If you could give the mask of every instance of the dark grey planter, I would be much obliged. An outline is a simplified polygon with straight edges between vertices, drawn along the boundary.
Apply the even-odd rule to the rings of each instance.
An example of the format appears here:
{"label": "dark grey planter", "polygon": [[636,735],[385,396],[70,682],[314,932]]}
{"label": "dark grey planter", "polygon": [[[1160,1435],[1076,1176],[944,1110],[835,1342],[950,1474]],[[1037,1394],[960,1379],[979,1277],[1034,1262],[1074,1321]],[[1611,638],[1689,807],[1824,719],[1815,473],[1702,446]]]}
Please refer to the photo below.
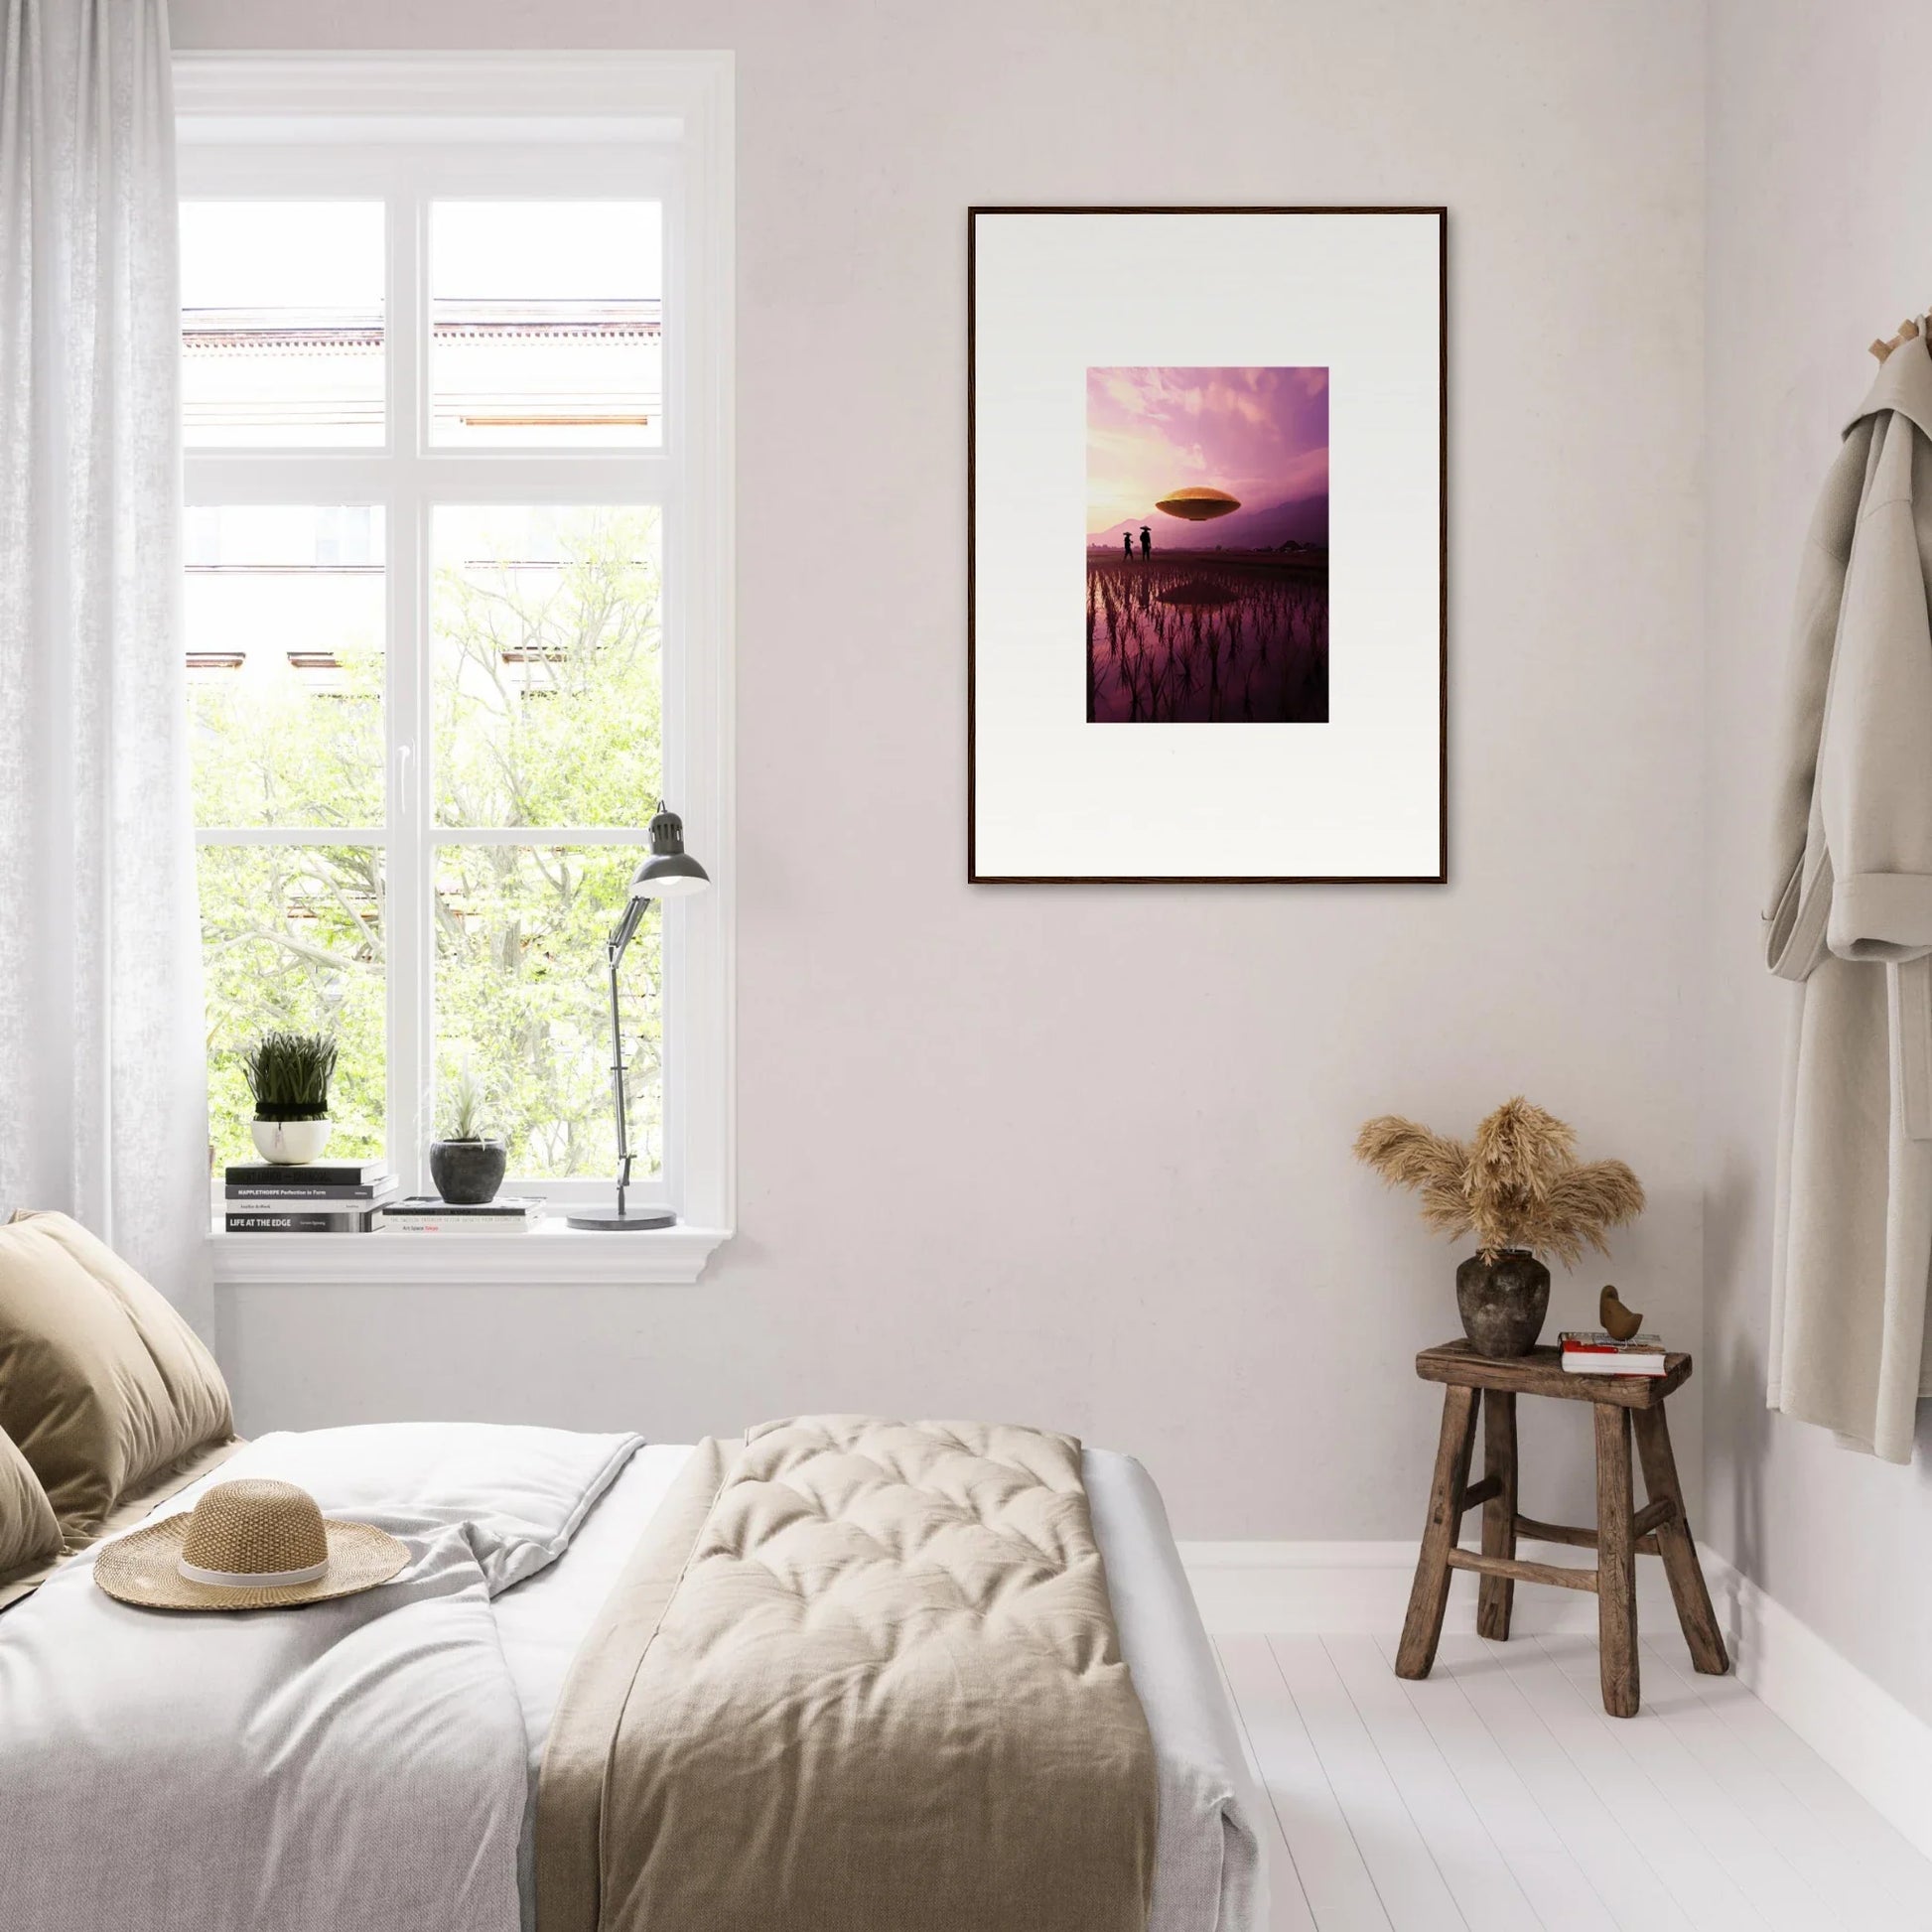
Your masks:
{"label": "dark grey planter", "polygon": [[507,1149],[503,1142],[477,1140],[432,1142],[429,1153],[431,1174],[440,1198],[453,1205],[483,1205],[493,1199],[502,1182],[506,1172]]}
{"label": "dark grey planter", "polygon": [[1526,1250],[1506,1250],[1491,1260],[1475,1254],[1460,1263],[1456,1273],[1457,1304],[1466,1335],[1478,1353],[1493,1358],[1514,1358],[1528,1354],[1535,1346],[1546,1316],[1551,1283],[1549,1269]]}

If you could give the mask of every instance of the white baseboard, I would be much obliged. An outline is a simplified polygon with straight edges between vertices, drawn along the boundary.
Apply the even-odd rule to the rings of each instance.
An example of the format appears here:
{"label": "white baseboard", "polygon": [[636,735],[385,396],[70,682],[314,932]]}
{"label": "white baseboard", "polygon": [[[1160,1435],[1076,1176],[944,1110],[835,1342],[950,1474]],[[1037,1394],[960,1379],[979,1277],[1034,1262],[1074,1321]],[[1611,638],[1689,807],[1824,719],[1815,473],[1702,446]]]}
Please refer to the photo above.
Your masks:
{"label": "white baseboard", "polygon": [[1715,1552],[1702,1551],[1706,1574],[1741,1682],[1831,1765],[1873,1808],[1927,1858],[1932,1858],[1932,1728],[1790,1611]]}
{"label": "white baseboard", "polygon": [[[1714,1551],[1702,1549],[1706,1575],[1739,1679],[1922,1854],[1932,1859],[1932,1728]],[[1204,1622],[1211,1634],[1398,1634],[1402,1624],[1418,1552],[1416,1542],[1189,1542],[1178,1547]],[[1512,1626],[1524,1634],[1594,1632],[1596,1603],[1589,1593],[1526,1586],[1516,1592]],[[1649,1630],[1675,1630],[1675,1614],[1659,1563],[1640,1558],[1638,1574],[1639,1622]],[[1474,1577],[1460,1572],[1452,1581],[1446,1629],[1473,1633],[1476,1595]],[[1587,1552],[1524,1542],[1520,1554],[1542,1562],[1587,1562]]]}

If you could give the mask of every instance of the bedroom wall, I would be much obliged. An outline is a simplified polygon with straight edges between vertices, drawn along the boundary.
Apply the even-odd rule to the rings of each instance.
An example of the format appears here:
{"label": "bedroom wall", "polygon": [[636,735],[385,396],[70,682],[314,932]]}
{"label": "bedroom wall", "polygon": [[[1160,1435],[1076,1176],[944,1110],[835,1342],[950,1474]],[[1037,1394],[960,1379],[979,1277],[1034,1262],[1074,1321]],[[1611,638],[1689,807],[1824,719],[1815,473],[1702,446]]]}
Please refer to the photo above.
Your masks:
{"label": "bedroom wall", "polygon": [[1768,1414],[1763,1407],[1776,1125],[1784,1039],[1793,991],[1764,973],[1757,928],[1765,882],[1770,763],[1799,545],[1843,422],[1859,404],[1875,370],[1864,345],[1932,301],[1932,217],[1916,158],[1923,151],[1932,16],[1899,0],[1848,9],[1829,0],[1718,0],[1711,12],[1708,383],[1711,492],[1706,735],[1708,930],[1707,1130],[1712,1186],[1706,1212],[1708,1496],[1703,1533],[1783,1604],[1923,1719],[1932,1722],[1932,1648],[1925,1643],[1925,1608],[1932,1594],[1932,1412],[1922,1408],[1917,1462],[1899,1468],[1840,1449],[1824,1432]]}
{"label": "bedroom wall", "polygon": [[[219,1342],[248,1430],[415,1414],[633,1426],[672,1440],[805,1407],[988,1414],[1053,1423],[1144,1456],[1185,1537],[1386,1538],[1417,1534],[1439,1410],[1410,1369],[1414,1348],[1454,1331],[1450,1252],[1347,1158],[1356,1123],[1390,1107],[1458,1129],[1518,1089],[1575,1120],[1587,1150],[1630,1159],[1654,1204],[1614,1257],[1559,1284],[1550,1325],[1586,1318],[1611,1277],[1675,1338],[1698,1339],[1702,1238],[1694,1089],[1698,1050],[1702,305],[1702,25],[1676,0],[1288,5],[1012,0],[801,7],[773,0],[174,0],[180,48],[696,46],[736,49],[740,81],[740,1235],[695,1289],[261,1288],[223,1294]],[[1447,203],[1451,210],[1451,880],[1449,889],[967,889],[964,874],[964,209],[971,202]],[[1574,1417],[1525,1420],[1537,1512],[1587,1506]],[[1695,1483],[1700,1389],[1673,1405]]]}

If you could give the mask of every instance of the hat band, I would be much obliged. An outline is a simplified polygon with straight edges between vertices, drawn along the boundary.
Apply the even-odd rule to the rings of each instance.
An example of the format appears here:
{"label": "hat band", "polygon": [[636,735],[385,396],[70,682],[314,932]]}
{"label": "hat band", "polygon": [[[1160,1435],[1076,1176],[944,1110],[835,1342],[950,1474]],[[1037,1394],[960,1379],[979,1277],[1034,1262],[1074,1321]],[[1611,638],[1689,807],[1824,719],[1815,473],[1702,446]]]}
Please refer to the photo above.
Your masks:
{"label": "hat band", "polygon": [[178,1573],[188,1581],[202,1585],[239,1588],[272,1587],[300,1585],[322,1580],[329,1569],[328,1560],[302,1568],[275,1572],[238,1573],[207,1569],[191,1563],[184,1558],[177,1562]]}

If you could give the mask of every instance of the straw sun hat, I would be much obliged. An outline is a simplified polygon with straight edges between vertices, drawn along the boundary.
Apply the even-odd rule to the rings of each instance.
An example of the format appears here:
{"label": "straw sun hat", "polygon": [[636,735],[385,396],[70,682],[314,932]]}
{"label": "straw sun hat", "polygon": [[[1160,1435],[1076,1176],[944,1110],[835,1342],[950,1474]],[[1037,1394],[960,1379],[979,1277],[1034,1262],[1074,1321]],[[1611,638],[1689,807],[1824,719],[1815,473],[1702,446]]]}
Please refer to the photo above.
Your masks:
{"label": "straw sun hat", "polygon": [[111,1596],[137,1606],[194,1610],[262,1608],[322,1601],[369,1589],[394,1578],[410,1559],[406,1545],[371,1525],[324,1518],[312,1496],[297,1486],[273,1479],[235,1479],[209,1487],[189,1514],[179,1513],[103,1547],[95,1562],[94,1581]]}

